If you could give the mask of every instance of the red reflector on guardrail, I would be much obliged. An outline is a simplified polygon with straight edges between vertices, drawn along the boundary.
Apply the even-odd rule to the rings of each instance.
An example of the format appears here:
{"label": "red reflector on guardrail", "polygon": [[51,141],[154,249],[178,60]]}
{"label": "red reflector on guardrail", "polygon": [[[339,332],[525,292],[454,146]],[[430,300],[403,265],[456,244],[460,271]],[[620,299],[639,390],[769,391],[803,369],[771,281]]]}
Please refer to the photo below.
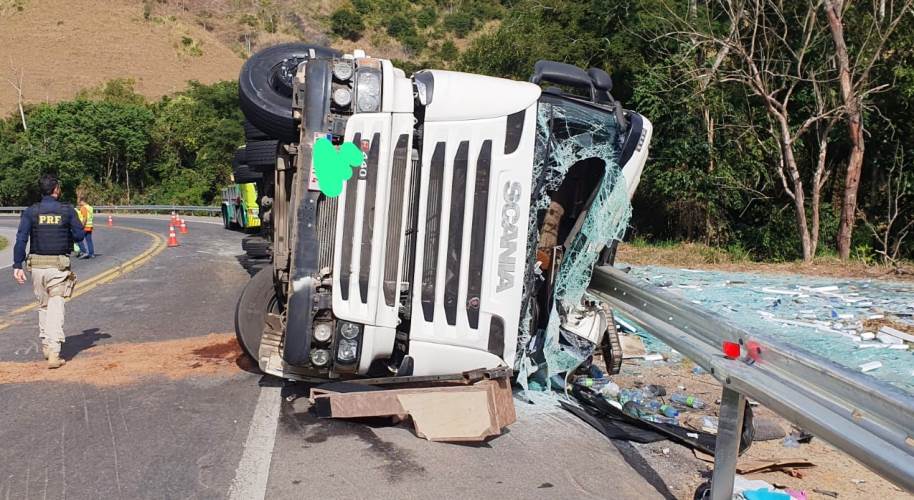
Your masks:
{"label": "red reflector on guardrail", "polygon": [[735,359],[739,358],[740,354],[740,345],[737,343],[725,341],[723,343],[723,351],[725,356],[730,359]]}

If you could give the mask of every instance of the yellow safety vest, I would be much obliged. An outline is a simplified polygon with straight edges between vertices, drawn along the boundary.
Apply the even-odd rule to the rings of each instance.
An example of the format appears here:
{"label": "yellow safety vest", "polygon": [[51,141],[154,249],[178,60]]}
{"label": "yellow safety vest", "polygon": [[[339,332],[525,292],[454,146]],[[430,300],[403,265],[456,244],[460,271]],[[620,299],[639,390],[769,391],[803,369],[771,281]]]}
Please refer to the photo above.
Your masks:
{"label": "yellow safety vest", "polygon": [[86,229],[90,229],[93,227],[94,217],[94,209],[90,204],[85,204],[80,207],[79,212],[79,217],[80,221]]}

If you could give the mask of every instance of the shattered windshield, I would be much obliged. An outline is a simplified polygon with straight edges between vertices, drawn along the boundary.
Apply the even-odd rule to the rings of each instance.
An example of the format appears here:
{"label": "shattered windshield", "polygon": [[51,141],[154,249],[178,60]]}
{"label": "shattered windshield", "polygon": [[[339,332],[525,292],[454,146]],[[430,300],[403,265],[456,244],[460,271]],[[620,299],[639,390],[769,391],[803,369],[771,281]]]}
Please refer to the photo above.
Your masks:
{"label": "shattered windshield", "polygon": [[[534,317],[535,291],[544,278],[539,264],[529,266],[525,279],[524,318],[518,340],[518,380],[526,389],[528,377],[532,377],[548,386],[550,375],[567,371],[591,354],[592,349],[570,349],[568,344],[580,344],[574,338],[560,344],[560,337],[566,334],[561,330],[561,314],[578,307],[584,298],[594,265],[602,249],[614,239],[620,239],[626,230],[631,213],[627,187],[618,161],[620,131],[615,116],[611,111],[575,100],[546,94],[539,103],[534,171],[535,184],[531,196],[531,223],[528,233],[528,262],[534,263],[541,234],[540,227],[550,206],[561,191],[580,181],[568,172],[575,166],[600,164],[602,173],[590,193],[580,210],[580,214],[566,242],[560,267],[553,274],[551,309],[540,312],[548,317],[545,329],[541,331]],[[543,356],[534,356],[535,346],[541,346]],[[544,342],[531,341],[541,336]]]}

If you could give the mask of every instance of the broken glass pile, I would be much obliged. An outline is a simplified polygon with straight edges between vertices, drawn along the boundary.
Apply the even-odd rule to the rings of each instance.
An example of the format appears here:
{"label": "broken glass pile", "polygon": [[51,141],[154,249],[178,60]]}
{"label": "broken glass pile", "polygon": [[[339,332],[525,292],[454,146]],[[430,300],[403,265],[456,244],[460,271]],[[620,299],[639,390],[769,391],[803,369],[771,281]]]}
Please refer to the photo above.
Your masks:
{"label": "broken glass pile", "polygon": [[[879,332],[881,323],[889,322],[900,328],[914,328],[914,284],[879,280],[813,278],[808,276],[770,275],[643,266],[632,268],[631,275],[648,281],[761,335],[768,335],[833,361],[855,371],[861,371],[861,365],[877,362],[879,367],[866,373],[909,392],[914,392],[914,347],[907,343],[894,341]],[[647,338],[649,350],[657,349],[658,342],[642,331],[638,334]]]}
{"label": "broken glass pile", "polygon": [[[631,215],[627,186],[617,161],[618,129],[613,115],[602,112],[594,112],[585,107],[559,106],[541,103],[538,110],[537,144],[533,178],[538,181],[532,196],[531,221],[551,204],[548,192],[557,190],[572,166],[583,160],[598,158],[604,162],[604,173],[580,228],[565,253],[555,279],[552,307],[548,314],[548,322],[542,337],[542,358],[536,361],[532,357],[536,332],[529,331],[532,305],[529,295],[534,280],[542,279],[537,267],[531,268],[526,281],[527,289],[524,316],[518,342],[518,381],[527,390],[529,377],[536,375],[536,381],[548,388],[553,375],[571,370],[592,354],[594,344],[582,343],[580,337],[562,332],[560,314],[578,306],[585,297],[594,264],[603,248],[614,239],[620,239],[624,233]],[[538,236],[536,225],[532,223],[528,238],[528,262],[534,262]]]}

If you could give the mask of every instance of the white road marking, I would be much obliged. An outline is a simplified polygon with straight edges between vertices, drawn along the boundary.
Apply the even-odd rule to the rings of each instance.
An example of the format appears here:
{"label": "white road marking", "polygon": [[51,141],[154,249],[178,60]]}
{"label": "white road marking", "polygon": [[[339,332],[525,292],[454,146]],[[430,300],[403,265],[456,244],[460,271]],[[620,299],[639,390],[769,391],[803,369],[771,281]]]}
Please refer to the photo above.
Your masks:
{"label": "white road marking", "polygon": [[245,500],[264,499],[266,492],[281,402],[281,387],[262,387],[244,446],[242,456],[237,468],[235,477],[229,490],[229,498],[233,500]]}

